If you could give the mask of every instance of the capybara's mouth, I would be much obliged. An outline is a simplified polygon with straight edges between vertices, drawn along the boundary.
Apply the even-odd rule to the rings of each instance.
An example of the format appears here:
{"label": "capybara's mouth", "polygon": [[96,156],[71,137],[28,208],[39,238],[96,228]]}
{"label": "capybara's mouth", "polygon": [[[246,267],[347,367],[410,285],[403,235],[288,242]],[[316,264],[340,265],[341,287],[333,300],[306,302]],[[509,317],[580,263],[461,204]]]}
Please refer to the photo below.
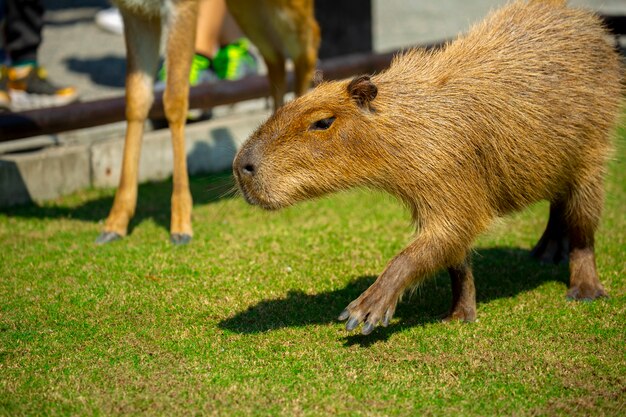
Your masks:
{"label": "capybara's mouth", "polygon": [[248,204],[259,207],[266,210],[272,211],[280,209],[283,206],[281,206],[270,200],[258,197],[258,193],[253,192],[250,188],[239,182],[238,185],[245,200]]}

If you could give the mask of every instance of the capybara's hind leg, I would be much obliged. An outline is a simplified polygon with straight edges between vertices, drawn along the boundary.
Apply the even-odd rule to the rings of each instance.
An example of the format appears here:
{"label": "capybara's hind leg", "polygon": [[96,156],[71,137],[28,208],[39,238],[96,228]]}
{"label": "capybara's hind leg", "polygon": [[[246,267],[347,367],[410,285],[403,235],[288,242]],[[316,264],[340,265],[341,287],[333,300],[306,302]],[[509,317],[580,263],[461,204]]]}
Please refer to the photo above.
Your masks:
{"label": "capybara's hind leg", "polygon": [[573,188],[567,201],[566,221],[570,242],[570,282],[567,294],[568,298],[580,300],[590,300],[608,295],[599,280],[596,268],[594,248],[594,235],[599,219],[602,207],[602,178],[596,178],[582,185]]}
{"label": "capybara's hind leg", "polygon": [[548,224],[541,238],[531,252],[531,255],[542,262],[549,263],[560,263],[568,260],[569,242],[565,217],[565,205],[561,202],[557,201],[551,203]]}
{"label": "capybara's hind leg", "polygon": [[468,322],[473,322],[476,318],[476,301],[474,281],[470,263],[468,258],[462,264],[447,268],[451,279],[453,299],[452,306],[449,315],[443,321],[461,320]]}

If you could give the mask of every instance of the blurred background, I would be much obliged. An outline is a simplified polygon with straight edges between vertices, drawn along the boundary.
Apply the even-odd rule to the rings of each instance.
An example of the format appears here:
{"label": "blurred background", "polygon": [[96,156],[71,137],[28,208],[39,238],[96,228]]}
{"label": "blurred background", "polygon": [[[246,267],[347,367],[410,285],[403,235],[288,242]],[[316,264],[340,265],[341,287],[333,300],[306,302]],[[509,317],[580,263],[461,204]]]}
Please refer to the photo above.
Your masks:
{"label": "blurred background", "polygon": [[[343,29],[351,34],[356,49],[371,36],[371,48],[378,53],[453,37],[469,28],[471,24],[481,19],[491,9],[507,3],[507,0],[367,0],[337,0],[331,1],[317,0],[316,13],[322,26],[323,48],[328,48],[336,34],[324,30],[324,22],[334,19],[340,22]],[[52,79],[59,84],[77,86],[82,101],[121,95],[124,88],[125,54],[123,36],[102,31],[95,23],[94,17],[98,11],[110,7],[108,0],[44,0],[46,10],[43,43],[40,50],[40,61],[46,66]],[[570,4],[590,8],[605,13],[626,15],[626,0],[570,0]],[[369,13],[371,20],[371,34],[364,33],[363,21]],[[355,3],[360,7],[355,12]],[[324,49],[320,55],[324,59]],[[369,10],[362,10],[369,5]]]}
{"label": "blurred background", "polygon": [[[126,124],[124,120],[125,47],[123,37],[119,30],[106,30],[97,18],[112,8],[108,0],[43,0],[45,8],[43,34],[38,59],[56,85],[76,87],[81,103],[51,109],[45,108],[24,114],[6,112],[0,115],[0,207],[48,200],[88,187],[115,187],[118,182]],[[430,44],[453,38],[481,19],[491,10],[509,2],[505,0],[315,0],[315,15],[323,32],[319,58],[328,64],[334,56],[344,63],[352,58],[341,59],[353,53],[384,53],[416,45]],[[233,157],[239,146],[270,114],[270,101],[265,97],[241,102],[239,98],[209,106],[186,129],[187,164],[191,175],[230,170]],[[172,156],[169,132],[163,128],[168,124],[157,115],[147,125],[139,171],[140,182],[167,179],[171,174]],[[602,14],[626,17],[626,0],[571,0],[570,4],[595,10]],[[258,58],[259,73],[264,74],[263,60]],[[244,80],[239,85],[243,90],[251,85]],[[211,98],[210,93],[201,93],[200,99]],[[624,52],[626,35],[620,41]],[[346,77],[355,73],[341,73]],[[357,72],[370,72],[361,68]]]}

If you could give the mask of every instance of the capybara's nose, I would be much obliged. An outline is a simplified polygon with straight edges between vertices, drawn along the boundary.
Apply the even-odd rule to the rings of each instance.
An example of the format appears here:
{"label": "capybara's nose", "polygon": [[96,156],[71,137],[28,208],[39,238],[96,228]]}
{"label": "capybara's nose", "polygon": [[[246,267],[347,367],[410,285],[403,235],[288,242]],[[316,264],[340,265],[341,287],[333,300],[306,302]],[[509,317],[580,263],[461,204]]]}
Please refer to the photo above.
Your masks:
{"label": "capybara's nose", "polygon": [[244,164],[241,169],[241,173],[248,176],[253,176],[255,173],[255,168],[254,164],[249,162]]}
{"label": "capybara's nose", "polygon": [[235,168],[240,177],[250,177],[255,175],[257,170],[256,165],[253,160],[252,153],[250,149],[243,149],[235,160]]}

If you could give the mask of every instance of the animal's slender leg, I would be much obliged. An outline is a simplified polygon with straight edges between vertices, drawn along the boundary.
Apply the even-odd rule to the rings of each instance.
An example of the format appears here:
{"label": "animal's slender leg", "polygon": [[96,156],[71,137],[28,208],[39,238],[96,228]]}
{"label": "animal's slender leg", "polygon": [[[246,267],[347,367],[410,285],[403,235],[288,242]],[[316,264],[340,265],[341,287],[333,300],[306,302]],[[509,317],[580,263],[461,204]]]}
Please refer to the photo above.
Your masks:
{"label": "animal's slender leg", "polygon": [[135,211],[137,200],[138,169],[144,124],[153,101],[153,80],[157,67],[161,27],[159,19],[149,19],[122,11],[124,22],[127,57],[126,96],[126,111],[127,125],[120,181],[111,211],[105,223],[104,230],[97,239],[96,243],[106,243],[120,238],[126,235],[129,222]]}
{"label": "animal's slender leg", "polygon": [[316,67],[317,55],[317,46],[311,43],[317,43],[315,39],[311,39],[308,46],[304,49],[300,55],[294,59],[295,84],[294,89],[296,95],[301,96],[308,91]]}
{"label": "animal's slender leg", "polygon": [[192,200],[188,178],[184,132],[188,108],[189,80],[190,65],[194,49],[198,4],[194,1],[178,1],[173,4],[168,28],[169,28],[166,44],[166,60],[167,80],[163,98],[165,114],[169,124],[172,137],[174,164],[173,175],[173,191],[171,201],[171,220],[170,229],[172,242],[176,244],[187,243],[193,235],[191,222]]}
{"label": "animal's slender leg", "polygon": [[273,109],[275,111],[284,104],[284,96],[287,90],[286,85],[285,57],[277,55],[270,56],[266,54],[264,57],[268,72],[268,77],[270,84],[270,88],[274,106]]}

